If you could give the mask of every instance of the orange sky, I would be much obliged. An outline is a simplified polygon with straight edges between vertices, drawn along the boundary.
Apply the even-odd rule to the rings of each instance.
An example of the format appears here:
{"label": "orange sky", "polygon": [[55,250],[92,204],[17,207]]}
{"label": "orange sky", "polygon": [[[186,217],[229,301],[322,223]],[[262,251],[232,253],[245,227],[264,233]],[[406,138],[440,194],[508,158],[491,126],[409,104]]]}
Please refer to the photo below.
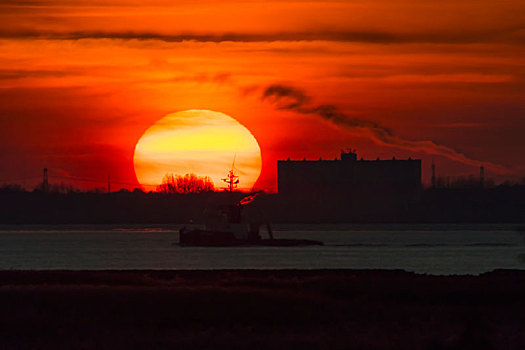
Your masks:
{"label": "orange sky", "polygon": [[[137,183],[132,162],[135,144],[147,128],[169,113],[189,109],[207,109],[229,114],[251,130],[262,148],[263,170],[257,188],[275,189],[276,159],[335,158],[341,148],[354,147],[364,158],[422,157],[424,181],[428,181],[431,158],[436,162],[439,175],[476,174],[479,164],[486,164],[488,177],[516,180],[525,175],[523,155],[525,122],[525,4],[522,0],[502,1],[469,0],[441,1],[202,1],[197,4],[193,1],[4,1],[0,3],[0,181],[33,178],[17,182],[34,187],[43,167],[48,166],[50,175],[102,180],[100,184],[93,182],[73,182],[81,188],[102,187],[109,172],[114,181],[130,184],[114,186],[132,188]],[[293,95],[263,95],[270,86],[286,88]],[[319,106],[328,106],[336,120],[320,112]],[[303,99],[299,107],[290,105],[299,96]]]}

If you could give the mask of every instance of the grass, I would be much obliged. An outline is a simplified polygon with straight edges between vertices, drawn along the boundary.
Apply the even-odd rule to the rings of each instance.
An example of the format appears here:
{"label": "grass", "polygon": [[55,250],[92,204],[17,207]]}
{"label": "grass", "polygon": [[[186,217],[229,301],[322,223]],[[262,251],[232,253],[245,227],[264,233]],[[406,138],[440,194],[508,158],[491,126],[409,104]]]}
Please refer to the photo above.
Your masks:
{"label": "grass", "polygon": [[352,271],[348,270],[302,271],[260,271],[239,270],[229,271],[0,271],[0,349],[159,349],[172,348],[193,349],[240,348],[267,349],[519,349],[525,348],[525,324],[522,316],[525,309],[525,272],[502,271],[476,276],[456,276],[444,277],[417,275],[400,271]]}

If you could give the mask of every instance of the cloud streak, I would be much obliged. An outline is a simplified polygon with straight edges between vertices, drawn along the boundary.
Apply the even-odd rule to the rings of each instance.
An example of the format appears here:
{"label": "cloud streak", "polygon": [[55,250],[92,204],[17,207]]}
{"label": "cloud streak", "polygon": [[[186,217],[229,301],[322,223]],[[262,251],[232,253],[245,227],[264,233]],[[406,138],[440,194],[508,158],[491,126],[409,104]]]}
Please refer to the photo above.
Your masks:
{"label": "cloud streak", "polygon": [[335,105],[316,105],[311,103],[311,97],[307,95],[301,90],[287,85],[274,84],[266,87],[262,94],[261,99],[271,103],[279,110],[286,110],[298,113],[317,116],[349,131],[355,131],[362,135],[366,135],[378,145],[398,148],[415,152],[422,152],[431,155],[438,155],[465,164],[478,167],[483,165],[487,170],[500,175],[509,173],[508,169],[500,165],[473,159],[449,147],[437,144],[429,140],[408,140],[397,136],[387,128],[375,122],[352,117],[339,111]]}
{"label": "cloud streak", "polygon": [[72,74],[65,71],[57,70],[35,70],[13,69],[0,69],[0,80],[5,80],[22,79],[30,77],[44,78],[51,77],[63,77]]}
{"label": "cloud streak", "polygon": [[375,44],[402,44],[409,43],[460,44],[493,42],[516,43],[525,43],[525,36],[519,34],[519,30],[506,30],[486,32],[462,33],[448,33],[434,34],[430,33],[400,34],[385,32],[363,31],[348,31],[338,32],[334,31],[302,32],[256,33],[238,33],[234,32],[209,34],[189,33],[181,33],[169,34],[153,32],[117,31],[71,31],[67,32],[51,31],[19,30],[1,29],[0,38],[4,39],[21,40],[77,40],[90,39],[135,40],[144,41],[155,40],[173,43],[190,41],[207,43],[236,42],[244,43],[265,42],[318,41],[341,42],[357,42]]}

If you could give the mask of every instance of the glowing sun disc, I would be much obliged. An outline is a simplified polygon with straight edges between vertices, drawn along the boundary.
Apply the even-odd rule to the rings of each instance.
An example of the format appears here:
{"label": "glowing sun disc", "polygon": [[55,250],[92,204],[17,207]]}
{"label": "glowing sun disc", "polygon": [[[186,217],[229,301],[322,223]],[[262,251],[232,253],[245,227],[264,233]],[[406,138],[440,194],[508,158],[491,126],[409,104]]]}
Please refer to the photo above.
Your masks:
{"label": "glowing sun disc", "polygon": [[193,173],[199,176],[209,176],[214,183],[216,189],[227,186],[221,179],[225,178],[235,158],[235,170],[239,178],[239,189],[250,190],[253,186],[261,173],[261,153],[259,145],[250,131],[233,118],[225,114],[207,110],[188,110],[170,114],[159,120],[149,128],[145,132],[136,144],[134,156],[134,169],[139,182],[143,187],[160,184],[165,174],[183,175]]}

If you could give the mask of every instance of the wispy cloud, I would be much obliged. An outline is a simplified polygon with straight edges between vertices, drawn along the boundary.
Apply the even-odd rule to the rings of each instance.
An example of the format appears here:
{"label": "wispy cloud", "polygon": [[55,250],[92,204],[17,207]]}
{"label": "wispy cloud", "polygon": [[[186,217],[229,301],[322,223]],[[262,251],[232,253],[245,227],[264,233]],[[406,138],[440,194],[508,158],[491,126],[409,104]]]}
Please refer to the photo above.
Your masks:
{"label": "wispy cloud", "polygon": [[72,74],[66,71],[58,70],[34,70],[12,69],[0,69],[0,80],[4,80],[21,79],[31,77],[61,77],[66,76]]}
{"label": "wispy cloud", "polygon": [[70,40],[97,39],[130,40],[137,40],[141,41],[152,40],[168,42],[187,42],[185,41],[218,43],[225,42],[274,42],[283,41],[287,42],[300,41],[356,42],[378,44],[429,43],[447,43],[458,44],[492,42],[515,43],[525,43],[525,36],[519,35],[519,31],[509,30],[504,30],[497,32],[451,33],[434,34],[430,33],[406,34],[400,34],[388,32],[360,31],[345,31],[341,32],[331,31],[307,32],[246,33],[231,32],[223,33],[180,33],[168,34],[156,32],[114,31],[41,31],[18,29],[0,29],[0,38],[7,39]]}
{"label": "wispy cloud", "polygon": [[231,83],[231,74],[226,72],[219,73],[211,74],[205,73],[201,73],[190,75],[180,75],[175,77],[170,80],[173,82],[188,82],[205,83],[209,83],[224,84]]}

